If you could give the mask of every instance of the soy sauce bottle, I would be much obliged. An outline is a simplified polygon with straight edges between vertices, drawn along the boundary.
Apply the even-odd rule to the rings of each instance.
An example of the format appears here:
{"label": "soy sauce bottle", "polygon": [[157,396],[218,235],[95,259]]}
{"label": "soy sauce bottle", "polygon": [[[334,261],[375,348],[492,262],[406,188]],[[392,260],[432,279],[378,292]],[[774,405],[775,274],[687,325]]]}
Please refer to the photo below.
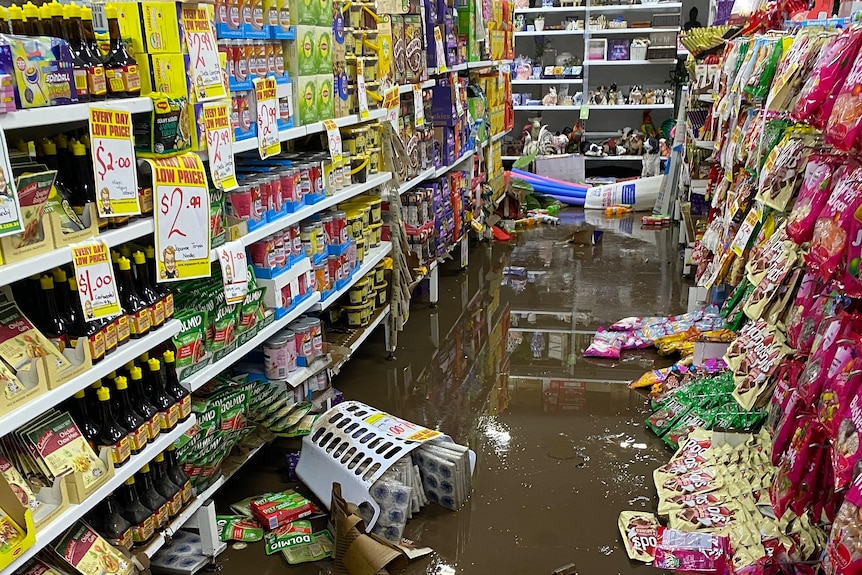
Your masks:
{"label": "soy sauce bottle", "polygon": [[164,453],[168,478],[175,484],[181,487],[183,503],[190,501],[193,495],[193,492],[189,477],[183,470],[177,459],[175,444],[170,444]]}
{"label": "soy sauce bottle", "polygon": [[155,521],[154,527],[158,530],[162,529],[167,526],[170,516],[170,506],[168,500],[157,492],[153,483],[151,474],[149,464],[145,464],[141,469],[138,475],[137,490],[141,503],[148,508],[154,511]]}
{"label": "soy sauce bottle", "polygon": [[137,62],[129,53],[121,37],[118,19],[118,12],[115,6],[107,5],[105,10],[108,21],[108,28],[110,40],[110,46],[108,55],[104,62],[108,87],[108,92],[111,97],[136,97],[140,95],[141,83]]}
{"label": "soy sauce bottle", "polygon": [[114,379],[115,387],[119,405],[118,419],[121,425],[129,430],[131,454],[135,455],[145,448],[149,439],[149,431],[147,426],[147,422],[133,407],[128,386],[127,378],[123,376],[119,376]]}
{"label": "soy sauce bottle", "polygon": [[176,370],[175,355],[173,351],[168,350],[163,353],[163,357],[165,370],[166,390],[174,399],[178,407],[178,422],[185,422],[191,414],[191,395],[189,391],[179,383]]}
{"label": "soy sauce bottle", "polygon": [[67,342],[66,333],[67,327],[59,310],[56,299],[54,281],[52,277],[45,275],[40,278],[40,286],[41,288],[39,302],[41,313],[40,321],[38,326],[41,332],[55,344],[61,352],[65,347]]}
{"label": "soy sauce bottle", "polygon": [[135,251],[132,256],[134,262],[133,269],[133,274],[139,289],[139,294],[143,300],[147,302],[150,314],[151,329],[155,330],[162,326],[165,320],[164,308],[164,304],[160,296],[154,288],[150,280],[149,270],[146,264],[145,254],[141,251]]}
{"label": "soy sauce bottle", "polygon": [[91,414],[89,403],[86,398],[86,394],[84,390],[80,390],[74,394],[73,410],[75,414],[74,419],[81,433],[93,449],[96,449],[101,431],[101,427],[98,421]]}
{"label": "soy sauce bottle", "polygon": [[131,477],[125,481],[123,486],[118,492],[121,507],[120,511],[122,515],[132,526],[133,540],[135,546],[139,546],[144,545],[150,541],[154,534],[154,515],[152,511],[144,506],[139,500],[134,477]]}
{"label": "soy sauce bottle", "polygon": [[154,246],[150,245],[145,248],[145,254],[149,271],[149,276],[156,291],[160,295],[162,299],[164,310],[164,315],[166,320],[172,318],[174,314],[174,308],[173,295],[169,287],[164,283],[158,283],[156,278],[158,277]]}
{"label": "soy sauce bottle", "polygon": [[130,260],[121,256],[118,260],[118,279],[117,277],[119,296],[123,309],[129,320],[130,334],[132,338],[141,338],[150,331],[150,316],[149,307],[146,300],[139,295],[132,276]]}
{"label": "soy sauce bottle", "polygon": [[123,548],[130,550],[134,544],[134,537],[133,526],[122,514],[119,502],[114,494],[110,494],[105,499],[102,512],[100,533],[112,546]]}
{"label": "soy sauce bottle", "polygon": [[[68,287],[67,298],[73,311],[73,320],[66,331],[70,347],[77,347],[77,340],[82,337],[87,339],[92,362],[97,363],[103,359],[106,353],[105,330],[105,323],[100,321],[88,321],[78,296],[78,286],[75,278],[70,278],[65,282]],[[65,272],[61,270],[55,270],[55,282],[60,275],[65,276]]]}
{"label": "soy sauce bottle", "polygon": [[138,413],[146,420],[149,441],[155,440],[161,432],[161,418],[158,410],[153,406],[144,390],[144,385],[141,367],[135,366],[130,369],[131,392],[133,399],[133,404]]}
{"label": "soy sauce bottle", "polygon": [[98,400],[100,405],[102,418],[101,423],[101,429],[97,444],[97,448],[110,447],[112,454],[112,460],[115,468],[127,464],[130,458],[131,450],[128,431],[118,422],[114,414],[110,399],[110,391],[105,387],[100,387],[97,391]]}
{"label": "soy sauce bottle", "polygon": [[161,432],[172,431],[176,426],[178,421],[179,411],[176,400],[165,390],[165,379],[161,369],[161,362],[157,359],[153,358],[148,360],[149,375],[152,388],[150,399],[155,408],[159,411],[161,422]]}
{"label": "soy sauce bottle", "polygon": [[181,511],[183,506],[182,487],[171,481],[168,475],[168,468],[163,453],[156,455],[151,466],[154,486],[159,493],[169,501],[171,518],[175,516]]}

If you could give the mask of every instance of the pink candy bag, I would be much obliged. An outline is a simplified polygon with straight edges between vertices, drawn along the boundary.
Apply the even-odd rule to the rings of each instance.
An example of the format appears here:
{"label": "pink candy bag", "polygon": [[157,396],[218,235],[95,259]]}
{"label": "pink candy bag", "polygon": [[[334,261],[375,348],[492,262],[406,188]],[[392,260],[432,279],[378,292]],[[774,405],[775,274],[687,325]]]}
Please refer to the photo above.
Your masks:
{"label": "pink candy bag", "polygon": [[838,150],[849,151],[855,146],[857,138],[862,128],[862,59],[857,59],[843,83],[837,96],[824,131],[825,143],[834,145]]}
{"label": "pink candy bag", "polygon": [[[806,261],[811,267],[818,270],[821,277],[827,281],[831,280],[843,261],[854,213],[862,201],[862,168],[858,168],[836,183],[824,208],[816,221],[811,246]],[[862,110],[858,116],[862,119]]]}
{"label": "pink candy bag", "polygon": [[807,79],[800,91],[796,104],[791,114],[794,120],[804,122],[822,106],[830,94],[837,91],[846,77],[862,42],[862,31],[855,28],[847,28],[829,43],[818,59],[813,72]]}
{"label": "pink candy bag", "polygon": [[605,331],[603,328],[599,328],[591,343],[584,352],[584,357],[597,357],[615,359],[619,359],[621,352],[623,341],[627,336],[623,333]]}
{"label": "pink candy bag", "polygon": [[834,159],[830,156],[823,154],[816,154],[810,158],[805,171],[804,178],[791,214],[788,218],[786,227],[788,236],[798,245],[811,240],[816,220],[829,198],[832,185],[832,174],[835,168]]}
{"label": "pink candy bag", "polygon": [[707,533],[691,533],[662,527],[657,530],[658,535],[653,566],[660,569],[678,570],[683,572],[727,575],[731,574],[730,545],[729,538]]}
{"label": "pink candy bag", "polygon": [[823,569],[827,575],[862,575],[862,529],[860,529],[860,511],[862,511],[862,474],[854,480],[832,526],[823,559]]}

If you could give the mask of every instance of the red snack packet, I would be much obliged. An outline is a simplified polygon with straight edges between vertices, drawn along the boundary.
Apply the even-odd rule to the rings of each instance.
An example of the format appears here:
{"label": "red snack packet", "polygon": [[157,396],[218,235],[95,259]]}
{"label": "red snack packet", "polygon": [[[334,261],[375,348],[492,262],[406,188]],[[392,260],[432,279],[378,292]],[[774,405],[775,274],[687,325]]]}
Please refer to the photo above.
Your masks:
{"label": "red snack packet", "polygon": [[684,572],[701,573],[711,573],[721,575],[730,574],[730,545],[729,538],[707,533],[690,533],[677,530],[659,527],[657,531],[657,543],[655,551],[654,567],[661,569],[672,569]]}
{"label": "red snack packet", "polygon": [[836,98],[824,131],[825,143],[834,145],[838,150],[849,151],[854,147],[862,125],[862,72],[862,60],[856,59],[847,75]]}
{"label": "red snack packet", "polygon": [[789,398],[785,405],[775,430],[771,458],[772,465],[778,466],[784,457],[786,452],[797,429],[802,406],[801,397],[797,390],[792,390]]}
{"label": "red snack packet", "polygon": [[789,346],[796,350],[801,354],[806,355],[810,351],[817,325],[809,320],[806,326],[806,320],[819,300],[818,294],[823,291],[823,283],[817,274],[809,271],[802,279],[787,319],[786,328]]}
{"label": "red snack packet", "polygon": [[859,528],[862,504],[862,474],[854,480],[838,513],[833,524],[823,558],[823,570],[828,575],[862,575],[862,532]]}
{"label": "red snack packet", "polygon": [[857,168],[851,173],[837,181],[823,210],[816,220],[810,251],[805,261],[812,267],[818,270],[821,277],[827,281],[831,280],[842,262],[847,244],[854,213],[862,200],[862,194],[860,187],[862,180],[862,168]]}
{"label": "red snack packet", "polygon": [[830,42],[817,60],[813,73],[809,76],[801,89],[795,106],[791,113],[791,117],[797,121],[802,122],[807,120],[818,111],[830,95],[838,91],[851,68],[862,41],[862,36],[859,29],[853,28],[847,28]]}
{"label": "red snack packet", "polygon": [[858,298],[862,297],[862,209],[857,208],[854,212],[850,228],[850,239],[847,250],[843,280],[846,295],[853,298]]}
{"label": "red snack packet", "polygon": [[787,235],[798,245],[811,240],[816,220],[829,198],[833,180],[832,175],[835,168],[833,157],[825,154],[815,154],[810,158],[805,171],[804,178],[792,211],[787,220]]}
{"label": "red snack packet", "polygon": [[840,341],[826,374],[825,381],[816,405],[817,417],[832,438],[836,438],[838,434],[838,429],[842,416],[846,416],[851,399],[855,396],[862,380],[862,357],[860,357],[860,343],[858,334],[853,334],[851,339]]}
{"label": "red snack packet", "polygon": [[855,467],[862,457],[862,450],[860,450],[860,434],[862,434],[862,395],[856,394],[850,400],[843,418],[840,419],[831,454],[832,466],[834,476],[835,490],[841,490],[850,485],[853,479]]}

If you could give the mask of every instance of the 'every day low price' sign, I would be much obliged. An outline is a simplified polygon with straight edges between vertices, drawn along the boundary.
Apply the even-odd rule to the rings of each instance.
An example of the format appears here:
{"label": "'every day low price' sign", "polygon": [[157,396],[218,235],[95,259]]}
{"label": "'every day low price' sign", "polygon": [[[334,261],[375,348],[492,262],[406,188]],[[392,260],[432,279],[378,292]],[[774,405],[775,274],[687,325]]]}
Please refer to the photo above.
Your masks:
{"label": "'every day low price' sign", "polygon": [[141,213],[138,198],[137,176],[130,113],[126,111],[103,108],[91,108],[89,127],[93,160],[98,213],[100,217],[124,215],[137,215]]}

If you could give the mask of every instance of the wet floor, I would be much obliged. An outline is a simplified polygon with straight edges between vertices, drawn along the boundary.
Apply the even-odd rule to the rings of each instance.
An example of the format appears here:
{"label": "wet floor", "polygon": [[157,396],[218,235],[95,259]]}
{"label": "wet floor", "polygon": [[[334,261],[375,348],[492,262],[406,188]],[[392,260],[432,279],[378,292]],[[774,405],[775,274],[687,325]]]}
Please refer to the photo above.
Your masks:
{"label": "wet floor", "polygon": [[[462,273],[454,261],[442,266],[438,309],[428,309],[427,296],[417,293],[406,330],[399,334],[396,361],[385,361],[382,332],[372,337],[333,382],[345,395],[427,427],[439,429],[477,452],[473,498],[457,513],[430,505],[406,525],[405,536],[434,549],[434,555],[411,564],[407,574],[549,574],[562,565],[574,562],[580,575],[657,571],[628,561],[615,522],[623,509],[655,509],[652,470],[666,461],[671,453],[642,427],[647,405],[642,395],[629,391],[625,384],[665,361],[649,351],[625,352],[621,361],[595,360],[581,356],[596,328],[630,315],[678,314],[685,311],[688,288],[681,279],[678,246],[672,231],[645,231],[634,218],[610,220],[573,210],[564,212],[561,226],[530,229],[508,244],[480,244],[471,249],[469,269]],[[226,513],[228,504],[258,492],[288,487],[283,471],[283,446],[273,446],[228,482],[218,495],[218,511]],[[243,575],[253,566],[256,575],[283,573],[287,565],[279,555],[266,557],[261,543],[240,550],[230,549],[221,558],[225,573]],[[567,241],[585,220],[607,231],[596,245],[575,245]],[[327,563],[288,568],[299,575],[326,572]]]}

